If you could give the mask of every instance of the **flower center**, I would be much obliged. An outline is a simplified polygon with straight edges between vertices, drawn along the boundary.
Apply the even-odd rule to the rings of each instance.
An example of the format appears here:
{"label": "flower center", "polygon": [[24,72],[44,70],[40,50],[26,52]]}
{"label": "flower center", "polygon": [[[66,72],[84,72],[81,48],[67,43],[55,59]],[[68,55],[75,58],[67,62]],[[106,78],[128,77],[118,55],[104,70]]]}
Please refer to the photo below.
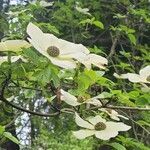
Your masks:
{"label": "flower center", "polygon": [[148,76],[147,79],[147,81],[150,81],[150,76]]}
{"label": "flower center", "polygon": [[86,100],[85,99],[83,96],[79,96],[77,100],[77,102],[82,103]]}
{"label": "flower center", "polygon": [[95,125],[95,130],[99,130],[100,131],[106,129],[106,124],[102,123],[104,122],[100,122]]}
{"label": "flower center", "polygon": [[57,57],[60,53],[59,49],[55,46],[50,46],[49,48],[48,46],[47,52],[50,56],[55,57]]}

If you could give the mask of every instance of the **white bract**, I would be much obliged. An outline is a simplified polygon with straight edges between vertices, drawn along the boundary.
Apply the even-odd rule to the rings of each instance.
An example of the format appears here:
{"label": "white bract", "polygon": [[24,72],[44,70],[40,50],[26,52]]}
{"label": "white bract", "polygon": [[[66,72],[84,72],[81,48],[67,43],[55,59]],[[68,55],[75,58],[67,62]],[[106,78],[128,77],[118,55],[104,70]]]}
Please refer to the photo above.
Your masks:
{"label": "white bract", "polygon": [[28,10],[30,9],[23,9],[25,10],[17,11],[13,12],[13,11],[6,12],[5,14],[9,15],[10,17],[14,17],[18,16],[18,15],[23,13],[27,11]]}
{"label": "white bract", "polygon": [[43,7],[46,7],[53,6],[54,2],[47,2],[43,0],[39,2],[41,3],[39,4]]}
{"label": "white bract", "polygon": [[28,41],[22,40],[7,40],[3,42],[0,42],[0,51],[8,51],[17,52],[22,50],[22,48],[28,48],[32,45],[27,42]]}
{"label": "white bract", "polygon": [[149,79],[150,77],[150,65],[145,67],[139,71],[139,74],[131,73],[123,74],[119,75],[115,73],[114,74],[115,77],[118,78],[123,79],[127,79],[131,82],[136,83],[150,83]]}
{"label": "white bract", "polygon": [[128,118],[122,115],[118,114],[118,112],[112,109],[106,108],[100,108],[99,110],[106,113],[110,116],[110,118],[114,120],[118,121],[120,120],[119,116],[120,117],[124,119],[128,120]]}
{"label": "white bract", "polygon": [[90,104],[97,106],[101,106],[102,105],[101,102],[96,98],[98,97],[95,97],[83,100],[85,99],[83,98],[78,98],[78,99],[74,96],[67,92],[61,89],[60,91],[61,93],[60,99],[68,104],[72,106],[77,106],[85,103]]}
{"label": "white bract", "polygon": [[83,139],[90,136],[94,135],[98,138],[102,140],[108,140],[113,137],[115,137],[117,136],[119,131],[128,131],[131,127],[121,122],[117,122],[107,121],[100,116],[98,115],[92,118],[88,119],[88,121],[83,120],[76,112],[75,114],[75,121],[78,126],[85,128],[78,131],[73,131],[74,136],[79,139]]}
{"label": "white bract", "polygon": [[50,59],[52,63],[60,67],[68,69],[72,68],[76,68],[76,60],[82,63],[87,67],[90,68],[91,66],[91,64],[93,64],[101,68],[105,68],[103,67],[106,63],[107,65],[107,59],[103,57],[94,54],[90,54],[89,50],[84,46],[81,44],[77,44],[64,40],[58,38],[52,34],[44,33],[36,26],[34,24],[30,23],[29,24],[27,27],[27,32],[30,37],[28,39],[30,42],[35,48],[37,50],[43,55]]}
{"label": "white bract", "polygon": [[89,9],[87,8],[81,8],[80,6],[76,5],[75,7],[77,11],[83,14],[90,15],[91,16],[90,12],[89,14]]}
{"label": "white bract", "polygon": [[[20,58],[23,62],[27,62],[27,60],[20,55],[16,56],[11,56],[11,62],[15,62],[19,60]],[[4,62],[8,61],[8,56],[1,56],[0,59],[0,65]]]}
{"label": "white bract", "polygon": [[38,0],[29,2],[31,4],[35,5],[39,3],[40,6],[45,7],[53,6],[54,2],[48,2],[43,0],[37,1]]}

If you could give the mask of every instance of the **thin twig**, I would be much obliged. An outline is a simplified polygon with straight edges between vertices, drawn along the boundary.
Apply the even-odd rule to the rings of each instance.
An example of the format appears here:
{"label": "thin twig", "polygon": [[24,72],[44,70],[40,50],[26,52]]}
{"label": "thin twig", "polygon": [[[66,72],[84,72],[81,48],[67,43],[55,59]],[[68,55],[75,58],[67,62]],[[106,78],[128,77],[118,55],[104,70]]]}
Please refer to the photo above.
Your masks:
{"label": "thin twig", "polygon": [[120,111],[133,122],[143,129],[144,131],[150,135],[150,132],[145,128],[137,122],[135,121],[128,115],[123,111]]}
{"label": "thin twig", "polygon": [[[115,50],[118,42],[119,36],[116,36],[114,39],[112,38],[112,44],[109,55],[108,55],[107,59],[111,58],[115,53]],[[112,35],[110,36],[112,37]]]}
{"label": "thin twig", "polygon": [[[133,121],[130,119],[131,121],[131,123],[133,131],[135,138],[135,139],[139,141],[137,134],[136,128],[134,127],[136,127]],[[129,110],[129,115],[131,119],[132,117],[132,115],[130,111]]]}
{"label": "thin twig", "polygon": [[150,108],[146,108],[134,107],[118,106],[106,105],[106,106],[92,107],[88,109],[85,110],[92,110],[100,108],[104,108],[117,109],[126,110],[139,111],[150,111]]}

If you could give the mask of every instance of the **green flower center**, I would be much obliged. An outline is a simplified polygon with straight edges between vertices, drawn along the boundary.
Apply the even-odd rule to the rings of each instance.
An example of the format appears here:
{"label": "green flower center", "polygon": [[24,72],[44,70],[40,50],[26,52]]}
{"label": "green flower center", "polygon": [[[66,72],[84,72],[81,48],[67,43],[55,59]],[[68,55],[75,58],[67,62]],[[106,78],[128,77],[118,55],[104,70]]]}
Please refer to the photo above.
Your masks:
{"label": "green flower center", "polygon": [[55,46],[50,46],[49,48],[48,46],[47,52],[50,56],[55,57],[57,57],[60,53],[59,49]]}
{"label": "green flower center", "polygon": [[148,76],[147,79],[147,81],[150,81],[150,76]]}
{"label": "green flower center", "polygon": [[85,98],[81,96],[79,96],[77,100],[77,102],[82,103],[85,101]]}
{"label": "green flower center", "polygon": [[106,129],[106,124],[102,123],[104,122],[100,122],[95,125],[95,130],[101,131],[102,130]]}

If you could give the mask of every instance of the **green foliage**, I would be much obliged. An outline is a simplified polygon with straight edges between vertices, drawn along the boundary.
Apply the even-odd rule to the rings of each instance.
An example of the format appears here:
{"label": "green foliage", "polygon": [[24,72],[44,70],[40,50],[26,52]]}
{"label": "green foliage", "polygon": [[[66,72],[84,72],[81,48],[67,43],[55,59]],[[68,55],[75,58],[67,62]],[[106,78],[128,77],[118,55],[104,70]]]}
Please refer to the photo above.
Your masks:
{"label": "green foliage", "polygon": [[17,144],[19,144],[19,143],[18,139],[14,137],[11,133],[7,132],[4,132],[3,135],[5,137]]}
{"label": "green foliage", "polygon": [[108,144],[110,145],[116,150],[126,150],[126,148],[122,145],[118,143],[115,142],[113,143]]}
{"label": "green foliage", "polygon": [[3,137],[4,139],[4,137],[11,140],[12,141],[17,144],[19,144],[19,142],[17,138],[13,136],[10,132],[5,132],[5,127],[0,125],[0,137]]}
{"label": "green foliage", "polygon": [[82,141],[78,141],[74,136],[73,137],[71,132],[70,132],[63,134],[59,134],[59,136],[57,136],[53,133],[48,133],[44,131],[43,131],[41,135],[35,140],[36,141],[34,142],[38,144],[36,147],[36,144],[35,145],[32,149],[34,150],[35,149],[46,148],[48,150],[66,150],[70,149],[75,150],[92,150],[94,146],[93,144],[94,140],[92,138],[83,140]]}
{"label": "green foliage", "polygon": [[99,80],[100,76],[98,73],[98,72],[91,70],[85,70],[85,71],[80,74],[79,74],[77,82],[78,82],[78,93],[80,93],[80,94],[89,88],[89,86],[93,85],[95,83]]}
{"label": "green foliage", "polygon": [[138,142],[134,139],[130,138],[126,138],[121,136],[119,136],[118,140],[120,141],[126,146],[133,149],[134,150],[149,150],[149,147],[145,146],[143,143],[139,142]]}
{"label": "green foliage", "polygon": [[[26,28],[29,22],[32,22],[42,29],[43,32],[53,34],[60,38],[76,43],[81,43],[88,47],[91,53],[106,56],[109,62],[106,71],[92,66],[92,69],[88,70],[79,64],[78,68],[74,69],[63,69],[53,65],[51,61],[33,48],[23,49],[23,52],[11,53],[11,55],[21,55],[28,61],[24,62],[20,60],[11,63],[5,62],[0,65],[0,87],[2,87],[11,73],[11,79],[5,89],[4,97],[8,98],[14,96],[11,102],[19,106],[35,112],[52,113],[58,112],[62,115],[55,116],[51,119],[45,117],[41,118],[29,115],[26,122],[30,122],[28,137],[24,140],[18,139],[24,143],[27,141],[27,149],[46,149],[66,150],[70,149],[77,150],[85,150],[100,149],[103,144],[108,145],[115,150],[148,150],[149,141],[148,138],[150,123],[150,113],[138,111],[133,112],[128,110],[117,110],[119,114],[124,114],[131,118],[125,122],[133,128],[121,136],[104,142],[100,140],[91,137],[84,140],[76,140],[71,131],[78,129],[73,121],[72,111],[77,111],[82,117],[99,113],[98,109],[94,109],[90,111],[90,106],[80,106],[74,107],[66,105],[63,101],[58,102],[58,98],[62,95],[58,92],[61,88],[71,93],[77,97],[83,96],[88,98],[98,96],[98,100],[111,106],[149,108],[150,102],[150,93],[149,84],[145,83],[131,83],[130,81],[122,79],[116,79],[113,75],[115,72],[119,74],[129,73],[139,73],[140,69],[148,65],[150,60],[150,46],[149,42],[150,28],[149,0],[138,1],[128,0],[116,0],[112,1],[96,0],[91,0],[87,1],[83,0],[64,0],[62,1],[54,1],[53,5],[49,7],[45,7],[41,6],[39,1],[34,4],[30,3],[24,5],[25,2],[15,6],[9,6],[9,11],[14,12],[10,15],[6,12],[0,14],[0,37],[2,40],[11,39],[27,39]],[[19,113],[14,109],[10,111],[9,106],[1,104],[0,135],[3,139],[0,143],[3,143],[4,138],[10,139],[15,143],[19,144],[18,140],[10,133],[5,130],[4,126],[12,120],[10,112]],[[25,123],[22,124],[22,112],[17,119],[15,128],[24,128]],[[84,14],[76,10],[77,3],[82,8],[88,8],[91,15]],[[0,57],[8,55],[8,52],[0,52]]]}
{"label": "green foliage", "polygon": [[97,27],[101,29],[104,29],[104,27],[103,23],[97,20],[96,21],[94,16],[93,18],[84,20],[83,20],[79,23],[85,25],[91,24],[89,25],[95,25]]}

